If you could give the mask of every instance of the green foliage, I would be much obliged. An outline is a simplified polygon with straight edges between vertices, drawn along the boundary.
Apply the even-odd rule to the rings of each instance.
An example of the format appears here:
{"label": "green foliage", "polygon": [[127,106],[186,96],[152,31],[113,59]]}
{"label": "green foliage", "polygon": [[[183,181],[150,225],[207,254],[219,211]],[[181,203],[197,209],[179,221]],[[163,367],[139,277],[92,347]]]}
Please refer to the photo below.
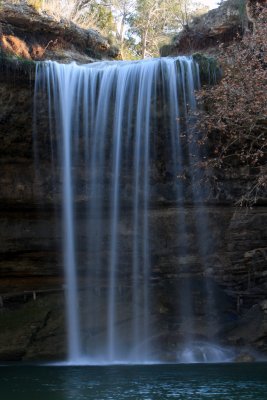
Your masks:
{"label": "green foliage", "polygon": [[[110,34],[111,32],[115,30],[115,25],[114,18],[112,12],[108,8],[103,5],[97,3],[92,2],[90,6],[87,10],[87,11],[83,13],[83,26],[86,26],[92,16],[94,16],[94,21],[95,27],[99,29],[102,32],[106,34]],[[87,23],[85,22],[88,21]]]}
{"label": "green foliage", "polygon": [[141,42],[136,43],[135,39],[133,37],[129,36],[124,41],[122,49],[123,59],[130,60],[135,60],[140,59],[141,51]]}
{"label": "green foliage", "polygon": [[101,34],[105,36],[111,40],[112,36],[115,37],[116,31],[116,25],[114,16],[110,7],[106,4],[105,0],[100,1],[94,0],[72,0],[74,1],[72,10],[70,15],[73,22],[86,29],[94,29],[99,30]]}

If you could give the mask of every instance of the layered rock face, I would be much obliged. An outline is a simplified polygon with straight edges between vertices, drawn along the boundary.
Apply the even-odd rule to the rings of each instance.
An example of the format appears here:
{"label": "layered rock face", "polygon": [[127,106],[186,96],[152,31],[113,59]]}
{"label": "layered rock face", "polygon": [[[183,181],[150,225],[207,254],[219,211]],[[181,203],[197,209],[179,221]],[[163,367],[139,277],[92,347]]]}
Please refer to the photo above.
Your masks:
{"label": "layered rock face", "polygon": [[[54,324],[63,319],[64,301],[61,290],[50,295],[56,300],[51,302],[49,297],[43,299],[38,297],[36,302],[30,301],[33,297],[32,288],[45,290],[50,289],[61,289],[62,282],[61,275],[55,267],[59,249],[55,243],[56,239],[53,214],[49,208],[45,210],[38,207],[38,202],[34,200],[34,185],[35,177],[32,138],[32,127],[33,97],[34,82],[23,72],[10,72],[3,69],[0,80],[0,101],[1,105],[0,118],[0,128],[2,144],[1,149],[2,192],[1,205],[1,268],[1,302],[0,324],[1,330],[0,349],[1,359],[21,360],[39,330],[45,329],[47,320],[51,315],[51,303],[53,311],[57,309],[57,303],[61,306],[54,318]],[[53,352],[53,334],[50,329],[48,336],[52,338],[50,350],[50,356]],[[61,325],[62,339],[56,344],[64,343],[64,321]]]}
{"label": "layered rock face", "polygon": [[70,21],[64,20],[59,21],[44,13],[39,13],[32,7],[22,2],[19,4],[12,4],[4,1],[0,7],[0,45],[2,50],[9,55],[31,60],[39,60],[50,59],[65,62],[76,61],[82,63],[89,63],[98,59],[113,59],[119,56],[118,49],[110,45],[97,31],[82,29]]}
{"label": "layered rock face", "polygon": [[[238,170],[234,176],[222,175],[216,190],[210,192],[207,211],[209,224],[202,239],[209,243],[206,266],[204,271],[195,248],[197,238],[194,226],[196,211],[188,198],[185,207],[179,208],[172,197],[172,179],[169,175],[164,155],[159,151],[153,182],[153,191],[158,194],[154,205],[149,211],[149,225],[154,228],[151,240],[151,284],[153,288],[153,324],[158,333],[153,339],[153,346],[164,360],[174,360],[180,345],[184,340],[188,327],[179,324],[179,310],[185,306],[180,295],[186,288],[190,287],[195,315],[194,338],[199,341],[207,341],[212,338],[227,346],[234,346],[241,349],[251,348],[263,354],[267,352],[266,267],[266,233],[267,211],[263,204],[252,209],[235,209],[234,204],[251,171]],[[33,136],[34,78],[23,71],[13,71],[1,74],[0,116],[1,148],[0,239],[1,243],[0,280],[0,359],[5,360],[49,360],[63,358],[66,354],[63,263],[62,254],[61,194],[53,179],[60,181],[61,171],[52,172],[51,147],[48,116],[46,106],[39,110],[39,140]],[[77,174],[80,180],[81,193],[75,201],[77,205],[77,224],[79,232],[79,258],[80,278],[86,290],[81,293],[80,302],[90,292],[92,309],[82,311],[83,318],[96,312],[101,315],[104,309],[99,299],[107,289],[107,282],[104,276],[100,287],[95,288],[92,279],[86,280],[86,238],[84,180],[77,165]],[[128,261],[131,256],[132,231],[126,196],[119,228],[123,256],[118,297],[121,301],[121,311],[116,321],[126,338],[129,327]],[[84,336],[86,340],[102,344],[105,328],[105,314],[102,320],[98,318],[98,325],[91,324]],[[179,227],[179,220],[185,220],[187,224],[184,241],[188,244],[189,251],[179,257],[175,237]],[[208,291],[214,292],[214,307],[209,311],[212,324],[205,327]],[[159,134],[163,141],[165,136],[163,125]],[[41,149],[40,156],[36,157],[35,145]],[[105,234],[108,244],[110,231]],[[107,248],[103,257],[109,257]],[[99,310],[94,310],[94,304],[98,304]]]}
{"label": "layered rock face", "polygon": [[233,41],[237,34],[242,34],[242,33],[249,20],[246,12],[245,1],[239,0],[226,0],[218,8],[210,11],[208,13],[196,18],[177,35],[173,39],[171,44],[161,48],[161,56],[166,56],[193,53],[197,51],[215,52],[219,44],[226,44]]}
{"label": "layered rock face", "polygon": [[[173,195],[173,177],[169,173],[164,152],[167,134],[162,123],[158,133],[158,156],[154,166],[152,188],[156,201],[149,210],[148,221],[151,228],[151,284],[153,296],[152,322],[158,334],[153,339],[153,347],[161,359],[174,361],[181,344],[185,342],[188,332],[199,342],[214,340],[226,346],[234,346],[241,352],[267,354],[267,260],[266,235],[267,213],[265,199],[252,209],[237,209],[234,205],[254,172],[246,168],[236,170],[234,174],[224,171],[216,176],[216,183],[207,194],[207,214],[208,226],[202,239],[208,243],[208,253],[204,271],[196,250],[197,236],[194,225],[197,213],[188,194],[183,207],[178,207]],[[1,190],[0,199],[0,360],[57,360],[66,357],[66,342],[64,284],[62,252],[61,196],[60,185],[62,174],[60,169],[54,170],[51,144],[57,137],[50,134],[47,105],[47,98],[43,97],[43,106],[38,111],[38,139],[34,123],[34,64],[6,61],[1,64],[0,85]],[[4,5],[0,13],[3,46],[10,55],[18,44],[22,56],[31,60],[47,58],[88,62],[97,57],[106,58],[114,55],[106,42],[94,32],[83,31],[66,23],[57,24],[48,17],[41,16],[28,6],[19,18],[15,6]],[[78,262],[81,285],[80,302],[90,293],[91,305],[89,310],[82,307],[82,318],[86,321],[89,315],[102,315],[83,332],[84,340],[101,347],[105,333],[105,305],[100,301],[108,290],[105,275],[97,288],[85,272],[90,260],[86,260],[86,194],[84,190],[87,182],[78,164],[74,175],[78,178],[79,196],[75,199],[79,237]],[[119,229],[123,257],[121,261],[120,286],[116,288],[121,309],[116,322],[127,342],[130,321],[129,262],[131,258],[132,231],[129,208],[131,196],[127,190],[129,183],[125,175],[125,192]],[[194,332],[189,332],[192,321],[179,323],[179,315],[184,306],[183,295],[189,287],[192,293],[192,302],[195,315]],[[227,28],[209,28],[209,45],[215,45],[220,34],[231,31],[231,26],[227,25],[228,12],[224,11],[226,17],[218,17]],[[179,220],[187,221],[183,240],[189,249],[186,253],[177,248],[176,235],[179,229]],[[208,299],[212,291],[214,306],[208,311],[211,324],[205,324]],[[177,49],[188,52],[189,41],[183,39]],[[212,12],[205,17],[206,27],[214,17]],[[106,243],[110,242],[110,231],[105,232]],[[109,259],[108,245],[102,258]],[[29,17],[32,25],[30,33],[28,25]],[[236,25],[237,12],[233,16]],[[110,179],[109,170],[105,179]],[[108,221],[108,214],[102,217]]]}

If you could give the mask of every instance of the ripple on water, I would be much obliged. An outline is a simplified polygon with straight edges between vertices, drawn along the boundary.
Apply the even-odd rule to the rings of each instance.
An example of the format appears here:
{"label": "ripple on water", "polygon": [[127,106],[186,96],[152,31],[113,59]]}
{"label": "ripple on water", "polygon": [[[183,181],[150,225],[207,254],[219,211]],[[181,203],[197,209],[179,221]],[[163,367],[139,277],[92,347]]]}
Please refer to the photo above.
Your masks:
{"label": "ripple on water", "polygon": [[20,367],[1,367],[0,380],[1,400],[117,400],[165,400],[170,399],[193,400],[266,400],[267,386],[267,363],[258,363],[254,364],[203,364],[181,365],[125,366],[93,367],[32,367],[28,366]]}

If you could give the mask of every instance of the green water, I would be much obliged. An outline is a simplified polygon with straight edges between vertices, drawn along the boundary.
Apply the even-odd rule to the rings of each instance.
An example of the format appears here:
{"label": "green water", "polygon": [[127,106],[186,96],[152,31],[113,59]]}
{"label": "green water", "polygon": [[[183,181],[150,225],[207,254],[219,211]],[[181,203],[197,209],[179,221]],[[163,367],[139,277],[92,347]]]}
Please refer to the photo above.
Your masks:
{"label": "green water", "polygon": [[245,364],[165,365],[141,366],[77,367],[40,367],[36,366],[0,367],[0,400],[7,400],[120,400],[167,400],[171,399],[196,400],[206,399],[215,400],[223,399],[228,400],[250,399],[257,400],[267,400],[267,363]]}

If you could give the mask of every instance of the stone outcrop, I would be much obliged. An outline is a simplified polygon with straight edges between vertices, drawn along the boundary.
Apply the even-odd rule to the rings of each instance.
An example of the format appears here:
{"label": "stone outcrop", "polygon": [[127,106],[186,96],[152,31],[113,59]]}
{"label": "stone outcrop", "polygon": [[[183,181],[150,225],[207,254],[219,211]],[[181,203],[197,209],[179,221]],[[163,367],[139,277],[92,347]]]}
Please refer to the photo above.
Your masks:
{"label": "stone outcrop", "polygon": [[9,55],[30,60],[40,60],[49,59],[64,62],[76,61],[82,63],[87,63],[101,59],[113,59],[119,56],[118,49],[110,45],[107,40],[94,30],[86,30],[79,27],[70,21],[64,20],[58,20],[44,13],[37,12],[34,8],[22,2],[19,4],[12,4],[7,1],[0,4],[0,46],[3,52]]}
{"label": "stone outcrop", "polygon": [[248,21],[245,6],[245,1],[235,0],[226,0],[219,7],[203,15],[196,18],[185,27],[178,35],[174,37],[171,44],[162,47],[161,52],[161,56],[166,56],[193,53],[197,51],[214,52],[220,44],[226,44],[233,41],[237,34],[242,34],[243,31]]}

